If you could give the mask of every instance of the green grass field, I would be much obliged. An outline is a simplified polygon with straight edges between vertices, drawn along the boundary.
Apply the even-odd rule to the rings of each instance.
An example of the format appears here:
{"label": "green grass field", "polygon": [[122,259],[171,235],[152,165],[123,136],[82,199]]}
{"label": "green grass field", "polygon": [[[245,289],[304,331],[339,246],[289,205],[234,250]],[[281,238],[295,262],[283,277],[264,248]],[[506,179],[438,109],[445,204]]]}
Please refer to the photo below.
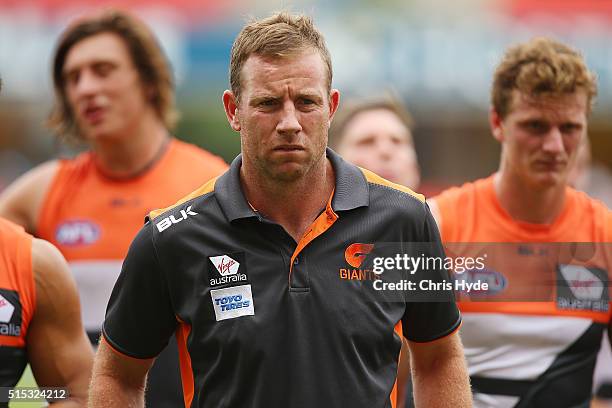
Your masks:
{"label": "green grass field", "polygon": [[[37,385],[35,380],[30,369],[30,366],[28,365],[25,370],[23,375],[16,387],[36,387]],[[42,402],[9,402],[9,408],[40,408],[44,406]]]}

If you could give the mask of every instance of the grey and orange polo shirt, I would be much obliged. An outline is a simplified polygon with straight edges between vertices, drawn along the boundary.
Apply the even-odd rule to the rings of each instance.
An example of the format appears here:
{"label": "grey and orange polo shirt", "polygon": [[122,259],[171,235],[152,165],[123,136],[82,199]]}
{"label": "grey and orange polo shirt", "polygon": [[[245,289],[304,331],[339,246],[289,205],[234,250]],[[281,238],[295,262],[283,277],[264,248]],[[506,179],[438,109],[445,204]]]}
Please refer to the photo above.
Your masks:
{"label": "grey and orange polo shirt", "polygon": [[[326,207],[298,243],[280,226],[253,210],[243,195],[240,182],[241,156],[235,159],[229,171],[208,183],[171,208],[153,213],[133,242],[109,302],[103,332],[105,341],[116,351],[135,358],[153,358],[163,349],[171,335],[176,334],[178,341],[186,407],[218,408],[223,407],[395,407],[395,383],[402,332],[410,341],[429,342],[452,333],[460,325],[460,315],[454,302],[423,302],[388,300],[371,290],[373,275],[361,269],[363,261],[379,242],[431,242],[443,257],[437,229],[423,197],[348,163],[328,148],[327,155],[335,171],[335,190]],[[438,279],[448,278],[442,272]]]}

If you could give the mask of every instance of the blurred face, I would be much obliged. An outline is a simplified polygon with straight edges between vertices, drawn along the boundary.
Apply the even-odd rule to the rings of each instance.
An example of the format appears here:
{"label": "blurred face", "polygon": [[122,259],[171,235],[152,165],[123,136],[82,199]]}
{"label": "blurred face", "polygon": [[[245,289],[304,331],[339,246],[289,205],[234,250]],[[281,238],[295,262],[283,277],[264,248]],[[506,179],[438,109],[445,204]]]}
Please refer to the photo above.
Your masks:
{"label": "blurred face", "polygon": [[386,109],[374,109],[356,114],[345,127],[337,152],[342,155],[345,159],[361,167],[368,169],[393,182],[404,185],[413,189],[417,189],[420,179],[420,174],[411,132],[396,114]]}
{"label": "blurred face", "polygon": [[588,104],[586,94],[582,92],[558,96],[532,98],[515,91],[510,112],[505,119],[501,119],[495,112],[491,112],[491,121],[494,137],[502,143],[502,171],[511,173],[515,179],[533,189],[540,190],[552,187],[557,187],[567,184],[568,174],[575,160],[581,140],[586,137]]}
{"label": "blurred face", "polygon": [[232,128],[240,132],[243,157],[244,163],[268,179],[285,182],[295,180],[305,175],[316,166],[324,162],[329,126],[338,104],[339,95],[337,90],[327,91],[326,69],[320,54],[314,51],[306,51],[299,54],[282,58],[272,58],[253,55],[248,58],[242,70],[241,96],[239,101],[235,100],[233,95],[229,90],[224,93],[224,105]]}
{"label": "blurred face", "polygon": [[137,70],[133,63],[123,40],[116,34],[110,32],[93,35],[78,42],[70,49],[66,57],[63,69],[66,96],[81,133],[86,140],[95,141],[104,138],[117,138],[128,135],[146,110],[150,108]]}

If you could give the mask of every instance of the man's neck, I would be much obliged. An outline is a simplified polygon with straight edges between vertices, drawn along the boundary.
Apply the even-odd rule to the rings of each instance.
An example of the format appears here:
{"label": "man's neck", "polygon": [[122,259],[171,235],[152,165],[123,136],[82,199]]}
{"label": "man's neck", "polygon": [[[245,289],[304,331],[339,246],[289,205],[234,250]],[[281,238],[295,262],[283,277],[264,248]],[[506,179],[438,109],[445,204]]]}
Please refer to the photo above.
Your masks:
{"label": "man's neck", "polygon": [[150,168],[162,157],[169,140],[168,132],[161,122],[156,120],[143,120],[131,129],[126,130],[126,134],[104,140],[95,141],[92,145],[96,164],[100,171],[107,176],[113,178],[130,178],[135,177],[145,172]]}
{"label": "man's neck", "polygon": [[245,165],[241,169],[241,183],[247,199],[256,210],[267,218],[279,224],[298,242],[304,233],[325,207],[333,191],[335,184],[334,170],[329,160],[325,157],[322,164],[314,167],[311,171],[299,180],[283,183],[272,181]]}
{"label": "man's neck", "polygon": [[524,222],[547,225],[552,224],[561,213],[565,204],[565,186],[561,185],[535,191],[521,182],[517,176],[513,175],[506,171],[500,171],[495,175],[494,182],[495,191],[501,205],[509,214],[513,219]]}

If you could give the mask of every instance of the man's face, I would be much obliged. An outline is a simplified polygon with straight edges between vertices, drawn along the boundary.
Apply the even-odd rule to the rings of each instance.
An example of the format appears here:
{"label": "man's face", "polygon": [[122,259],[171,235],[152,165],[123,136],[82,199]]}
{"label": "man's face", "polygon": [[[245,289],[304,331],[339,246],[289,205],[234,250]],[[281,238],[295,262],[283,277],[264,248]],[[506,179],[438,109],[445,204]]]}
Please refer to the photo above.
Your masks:
{"label": "man's face", "polygon": [[337,151],[347,160],[357,165],[372,171],[393,182],[407,186],[414,189],[418,187],[420,176],[417,159],[411,132],[398,116],[388,109],[380,108],[357,113],[346,125]]}
{"label": "man's face", "polygon": [[260,174],[272,180],[285,182],[300,179],[324,159],[330,122],[337,107],[339,96],[338,91],[334,90],[330,93],[327,86],[327,72],[319,52],[309,50],[298,54],[282,58],[274,58],[251,55],[242,69],[241,93],[239,101],[235,101],[233,94],[227,90],[224,96],[224,104],[233,129],[240,131],[243,159]]}
{"label": "man's face", "polygon": [[557,96],[528,97],[514,90],[510,112],[503,120],[492,110],[491,121],[494,137],[502,143],[502,169],[509,172],[525,185],[536,190],[540,190],[567,184],[568,173],[572,166],[582,138],[586,137],[588,104],[586,93],[579,92]]}
{"label": "man's face", "polygon": [[65,92],[70,107],[78,125],[81,134],[87,141],[100,141],[104,139],[112,139],[127,135],[136,127],[145,110],[151,108],[145,97],[145,92],[137,70],[134,65],[124,42],[117,34],[106,32],[88,37],[76,43],[69,51],[66,57],[63,70]]}

